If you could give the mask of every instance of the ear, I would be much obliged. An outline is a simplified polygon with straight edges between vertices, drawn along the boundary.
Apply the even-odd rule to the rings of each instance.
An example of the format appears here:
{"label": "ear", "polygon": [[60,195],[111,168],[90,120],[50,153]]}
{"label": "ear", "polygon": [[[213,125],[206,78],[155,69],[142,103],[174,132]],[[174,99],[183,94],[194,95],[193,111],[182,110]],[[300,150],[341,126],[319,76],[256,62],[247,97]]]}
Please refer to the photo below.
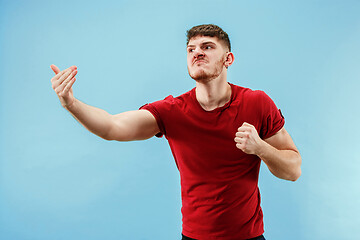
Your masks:
{"label": "ear", "polygon": [[226,58],[224,64],[226,68],[227,68],[233,64],[234,60],[234,54],[231,52],[227,52],[226,54]]}

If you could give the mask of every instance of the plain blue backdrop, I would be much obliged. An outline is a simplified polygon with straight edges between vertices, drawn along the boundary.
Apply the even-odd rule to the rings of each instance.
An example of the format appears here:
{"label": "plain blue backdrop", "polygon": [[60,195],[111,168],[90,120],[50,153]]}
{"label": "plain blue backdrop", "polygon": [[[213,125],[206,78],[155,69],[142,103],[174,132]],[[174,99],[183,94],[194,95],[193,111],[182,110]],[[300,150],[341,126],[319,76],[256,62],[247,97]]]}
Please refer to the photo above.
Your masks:
{"label": "plain blue backdrop", "polygon": [[153,138],[146,141],[122,143],[105,141],[87,131],[61,107],[50,83],[53,73],[49,66],[56,63],[61,70],[75,64],[79,71],[74,88],[75,96],[86,103],[99,107],[113,114],[138,108],[145,103],[161,99],[170,94],[176,96],[194,87],[195,83],[188,75],[186,65],[186,30],[197,24],[216,23],[230,35],[236,62],[229,68],[228,82],[255,89],[261,89],[271,96],[286,118],[286,127],[301,152],[303,160],[301,179],[294,183],[278,179],[262,164],[259,183],[265,222],[265,236],[270,240],[336,240],[357,239],[359,225],[360,173],[359,143],[360,33],[360,1],[285,1],[238,1],[234,0],[210,1],[201,0],[169,1],[40,1],[0,0],[0,235],[1,240],[63,240],[82,239],[167,240],[180,239],[181,227],[181,205],[179,175],[166,140]]}

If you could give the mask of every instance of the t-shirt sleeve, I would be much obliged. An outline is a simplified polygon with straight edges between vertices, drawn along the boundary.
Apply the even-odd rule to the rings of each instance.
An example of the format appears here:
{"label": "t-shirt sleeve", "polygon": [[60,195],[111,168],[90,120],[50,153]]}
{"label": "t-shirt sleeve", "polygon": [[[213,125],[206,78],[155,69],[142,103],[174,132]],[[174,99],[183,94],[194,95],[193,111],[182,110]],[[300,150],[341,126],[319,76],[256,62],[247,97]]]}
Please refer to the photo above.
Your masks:
{"label": "t-shirt sleeve", "polygon": [[170,111],[172,102],[173,102],[173,98],[171,95],[162,100],[151,103],[146,104],[140,107],[139,109],[141,109],[149,111],[155,118],[157,122],[160,132],[155,135],[155,136],[160,138],[161,137],[166,134],[166,130],[164,122],[165,114]]}
{"label": "t-shirt sleeve", "polygon": [[284,116],[282,114],[280,109],[278,109],[274,102],[266,93],[262,91],[258,91],[259,93],[259,103],[261,107],[262,124],[261,129],[259,134],[262,139],[265,139],[270,137],[277,133],[284,126],[285,122]]}

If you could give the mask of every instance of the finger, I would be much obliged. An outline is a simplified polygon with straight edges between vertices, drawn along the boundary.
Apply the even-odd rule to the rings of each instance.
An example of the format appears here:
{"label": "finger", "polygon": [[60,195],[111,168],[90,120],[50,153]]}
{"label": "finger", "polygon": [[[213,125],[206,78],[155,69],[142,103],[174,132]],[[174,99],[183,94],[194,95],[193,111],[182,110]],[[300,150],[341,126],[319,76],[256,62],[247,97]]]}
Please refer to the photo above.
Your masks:
{"label": "finger", "polygon": [[235,137],[234,140],[236,143],[243,143],[244,141],[244,139],[243,138]]}
{"label": "finger", "polygon": [[51,79],[51,82],[54,82],[60,78],[66,71],[71,70],[76,70],[77,68],[76,66],[72,66],[62,71],[60,71],[60,69],[55,65],[53,64],[50,66],[52,70],[53,70],[56,75]]}
{"label": "finger", "polygon": [[[63,92],[66,87],[70,81],[74,78],[77,73],[77,70],[76,70],[72,72],[71,72],[65,80],[64,78],[64,81],[59,84],[60,85],[56,88],[56,92],[59,93]],[[60,83],[60,80],[59,81]]]}
{"label": "finger", "polygon": [[236,137],[243,138],[248,138],[250,136],[249,132],[237,132],[236,135]]}
{"label": "finger", "polygon": [[251,127],[249,126],[243,126],[242,124],[242,126],[238,128],[238,132],[242,132],[251,131]]}
{"label": "finger", "polygon": [[66,94],[72,87],[76,80],[75,76],[74,78],[73,78],[68,82],[63,91],[62,94]]}
{"label": "finger", "polygon": [[52,84],[56,86],[55,89],[54,87],[55,92],[59,95],[64,89],[69,81],[75,76],[77,72],[77,70],[75,74],[75,72],[73,72],[63,81],[61,83],[59,79],[56,83]]}
{"label": "finger", "polygon": [[[60,73],[60,69],[55,65],[53,63],[50,67],[54,72],[56,74]],[[74,65],[68,68],[69,69],[75,69],[73,70],[77,69],[77,66]]]}
{"label": "finger", "polygon": [[63,74],[65,74],[68,70],[69,69],[64,69],[66,70],[63,70],[55,75],[51,80],[52,84],[53,82],[53,86],[54,90],[56,86],[57,87],[59,85],[58,81],[61,76],[62,78]]}
{"label": "finger", "polygon": [[[72,84],[71,87],[69,91],[70,94],[73,94]],[[75,79],[71,80],[75,82],[76,81],[76,77],[73,78]]]}
{"label": "finger", "polygon": [[241,125],[245,127],[255,128],[254,125],[252,125],[246,122],[245,122]]}
{"label": "finger", "polygon": [[246,122],[245,121],[242,125],[242,126],[253,127],[254,127],[254,126]]}
{"label": "finger", "polygon": [[241,150],[245,149],[244,148],[243,144],[239,143],[237,143],[236,146],[238,148]]}
{"label": "finger", "polygon": [[244,138],[235,137],[234,140],[237,144],[238,143],[245,145],[244,144],[248,143],[248,139]]}
{"label": "finger", "polygon": [[61,71],[60,70],[56,65],[53,64],[49,67],[55,72],[53,73],[57,74]]}
{"label": "finger", "polygon": [[59,80],[55,80],[55,85],[59,86],[60,84],[61,86],[62,82],[68,78],[74,70],[70,69],[72,68],[67,68],[69,69],[66,69],[64,73],[57,79]]}

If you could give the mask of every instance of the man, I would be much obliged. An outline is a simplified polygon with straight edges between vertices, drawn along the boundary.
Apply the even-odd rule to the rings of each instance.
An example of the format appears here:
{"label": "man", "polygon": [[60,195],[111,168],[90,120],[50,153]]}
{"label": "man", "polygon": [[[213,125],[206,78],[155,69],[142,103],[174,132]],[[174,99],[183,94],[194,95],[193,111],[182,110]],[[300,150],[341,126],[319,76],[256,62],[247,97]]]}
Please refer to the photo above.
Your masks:
{"label": "man", "polygon": [[82,125],[95,134],[107,140],[129,141],[147,139],[155,136],[160,137],[164,134],[169,143],[178,168],[180,172],[183,222],[182,239],[191,239],[208,240],[215,239],[228,240],[251,239],[263,239],[263,216],[260,204],[260,195],[258,187],[258,177],[261,160],[265,163],[271,172],[279,178],[294,181],[301,175],[301,157],[294,143],[284,127],[284,118],[272,100],[263,91],[253,91],[227,82],[227,68],[232,65],[234,58],[227,33],[217,26],[211,24],[192,27],[187,33],[187,62],[189,75],[196,81],[196,87],[176,98],[169,96],[163,100],[142,106],[139,110],[126,112],[115,115],[111,115],[103,110],[87,105],[74,98],[72,89],[77,71],[75,65],[61,72],[55,65],[51,66],[56,75],[52,80],[52,86],[58,96],[63,107],[69,111]]}

